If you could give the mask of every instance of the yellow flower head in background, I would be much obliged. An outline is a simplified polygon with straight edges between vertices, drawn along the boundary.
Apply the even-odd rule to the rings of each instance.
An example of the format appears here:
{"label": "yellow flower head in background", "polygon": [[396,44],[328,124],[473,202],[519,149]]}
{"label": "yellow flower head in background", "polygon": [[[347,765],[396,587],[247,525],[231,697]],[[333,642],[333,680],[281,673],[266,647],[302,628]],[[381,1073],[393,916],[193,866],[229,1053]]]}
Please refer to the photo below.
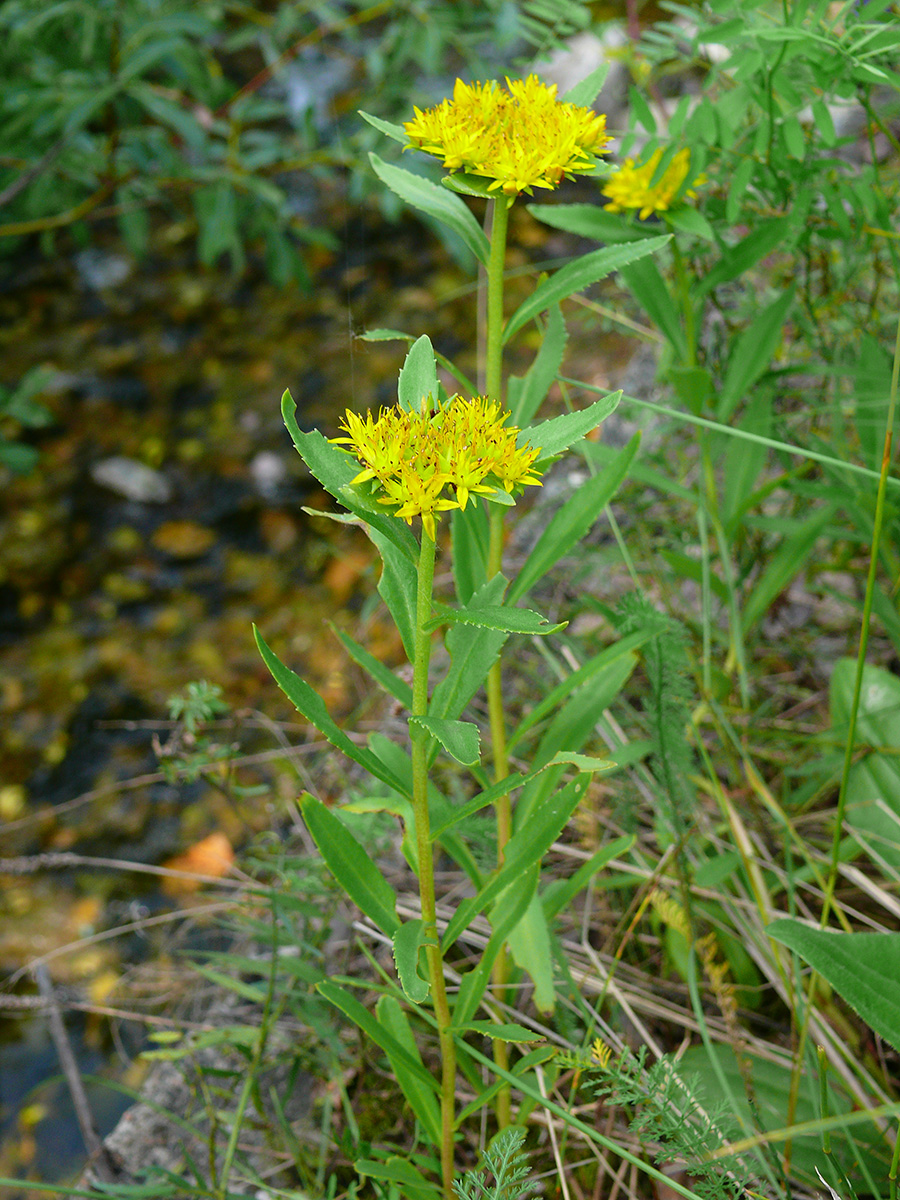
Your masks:
{"label": "yellow flower head in background", "polygon": [[362,469],[351,482],[356,484],[375,479],[382,494],[378,502],[396,507],[394,514],[411,524],[414,517],[420,515],[426,534],[435,540],[435,513],[452,508],[465,509],[472,494],[493,495],[500,487],[510,494],[516,487],[541,483],[534,466],[540,450],[517,445],[518,428],[505,426],[509,415],[501,411],[499,404],[479,396],[467,401],[457,395],[442,405],[435,405],[430,396],[424,398],[419,412],[383,407],[376,419],[369,413],[363,418],[348,409],[340,425],[348,436],[331,439],[359,461]]}
{"label": "yellow flower head in background", "polygon": [[[668,210],[690,172],[690,153],[686,147],[676,153],[660,178],[655,184],[651,183],[663,153],[661,148],[655,151],[645,163],[635,167],[634,159],[628,158],[615,173],[604,182],[603,189],[611,201],[603,207],[612,212],[622,212],[629,209],[639,209],[639,219],[643,220],[651,214]],[[699,174],[679,198],[696,198],[694,188],[705,181],[705,176]]]}
{"label": "yellow flower head in background", "polygon": [[523,80],[506,80],[507,90],[494,81],[467,84],[457,78],[452,101],[446,98],[439,106],[423,111],[415,107],[415,119],[403,125],[411,147],[440,158],[445,168],[492,179],[489,188],[513,196],[536,187],[555,189],[563,179],[595,170],[594,156],[602,153],[611,136],[606,133],[606,116],[591,109],[556,99],[556,85],[546,86],[534,74]]}

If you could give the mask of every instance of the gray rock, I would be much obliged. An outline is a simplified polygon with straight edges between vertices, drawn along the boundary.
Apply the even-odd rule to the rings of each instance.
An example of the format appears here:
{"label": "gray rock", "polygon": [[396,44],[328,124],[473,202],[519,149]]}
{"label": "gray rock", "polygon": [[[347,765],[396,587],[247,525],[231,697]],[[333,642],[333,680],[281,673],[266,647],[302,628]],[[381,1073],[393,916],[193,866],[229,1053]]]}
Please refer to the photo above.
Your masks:
{"label": "gray rock", "polygon": [[111,456],[91,465],[90,474],[94,482],[133,502],[149,504],[165,504],[172,498],[173,491],[171,483],[162,473],[136,460],[121,456]]}

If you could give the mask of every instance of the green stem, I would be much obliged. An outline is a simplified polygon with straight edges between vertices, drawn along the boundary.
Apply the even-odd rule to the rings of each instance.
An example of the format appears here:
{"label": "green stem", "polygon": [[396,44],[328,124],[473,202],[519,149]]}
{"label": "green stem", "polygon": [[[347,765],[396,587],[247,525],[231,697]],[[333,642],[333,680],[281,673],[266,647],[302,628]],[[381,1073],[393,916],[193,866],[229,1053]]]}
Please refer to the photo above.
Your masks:
{"label": "green stem", "polygon": [[[443,1187],[447,1200],[454,1200],[453,1134],[455,1110],[456,1052],[444,979],[443,958],[437,927],[434,875],[434,851],[431,837],[428,804],[428,759],[429,737],[427,729],[411,721],[413,801],[417,850],[419,887],[431,992],[438,1029],[442,1068],[441,1089],[441,1163]],[[414,663],[412,716],[427,716],[431,635],[426,626],[431,617],[435,554],[435,543],[423,528],[418,569]]]}
{"label": "green stem", "polygon": [[[485,393],[489,399],[502,404],[503,292],[509,206],[505,196],[492,201],[490,252],[487,270],[487,309]],[[491,735],[494,780],[499,780],[509,775],[506,728],[503,701],[501,664],[499,658],[490,669],[486,685]],[[503,545],[503,507],[488,504],[490,536],[486,578],[492,579],[501,569]],[[506,845],[512,833],[511,800],[507,793],[496,801],[498,867],[503,864]],[[495,995],[502,1001],[509,975],[509,957],[505,949],[498,955],[493,972]],[[511,1123],[511,1103],[509,1086],[505,1086],[497,1094],[495,1108],[498,1125],[502,1130]],[[508,1047],[504,1041],[494,1040],[493,1047],[495,1064],[504,1071],[509,1069]]]}

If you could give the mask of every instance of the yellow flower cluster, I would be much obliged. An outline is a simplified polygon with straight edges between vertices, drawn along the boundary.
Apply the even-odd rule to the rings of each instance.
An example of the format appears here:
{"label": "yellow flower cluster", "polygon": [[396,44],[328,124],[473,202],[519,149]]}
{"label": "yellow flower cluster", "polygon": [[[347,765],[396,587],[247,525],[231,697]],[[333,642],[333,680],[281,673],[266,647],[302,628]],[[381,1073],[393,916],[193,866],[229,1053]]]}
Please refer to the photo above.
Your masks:
{"label": "yellow flower cluster", "polygon": [[[664,152],[660,147],[646,162],[636,167],[633,159],[628,158],[614,174],[604,182],[603,189],[611,201],[604,206],[609,211],[620,212],[630,209],[639,209],[639,219],[643,220],[651,214],[668,210],[690,172],[690,153],[686,147],[676,153],[661,177],[654,185],[649,186]],[[694,187],[706,181],[700,174],[682,194],[682,198],[695,198]]]}
{"label": "yellow flower cluster", "polygon": [[410,146],[440,158],[449,171],[462,171],[491,179],[489,188],[513,196],[536,187],[555,189],[563,179],[595,170],[595,158],[611,139],[606,132],[606,117],[588,108],[556,99],[556,86],[544,85],[534,74],[523,80],[507,80],[507,91],[494,81],[469,84],[457,79],[452,100],[445,99],[440,105],[425,111],[415,108],[415,120],[404,125]]}
{"label": "yellow flower cluster", "polygon": [[410,523],[419,514],[428,537],[435,540],[435,512],[457,508],[464,510],[472,494],[492,495],[500,486],[509,494],[517,487],[541,482],[533,467],[540,450],[516,445],[517,428],[504,426],[509,414],[501,411],[500,405],[480,396],[467,401],[457,395],[443,405],[434,405],[431,396],[423,398],[420,412],[384,407],[375,419],[370,412],[363,418],[348,409],[340,425],[348,436],[331,439],[352,454],[363,467],[351,483],[377,480],[383,494],[378,503],[398,506],[394,514]]}

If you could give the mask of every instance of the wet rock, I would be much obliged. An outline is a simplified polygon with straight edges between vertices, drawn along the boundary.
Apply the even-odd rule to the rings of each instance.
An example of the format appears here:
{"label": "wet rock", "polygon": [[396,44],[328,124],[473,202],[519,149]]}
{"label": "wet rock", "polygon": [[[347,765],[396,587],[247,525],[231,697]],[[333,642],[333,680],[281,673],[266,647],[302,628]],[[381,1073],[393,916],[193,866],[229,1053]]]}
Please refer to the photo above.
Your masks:
{"label": "wet rock", "polygon": [[136,264],[130,256],[107,252],[96,248],[88,248],[76,254],[74,260],[81,281],[91,290],[100,291],[121,285],[132,273]]}
{"label": "wet rock", "polygon": [[133,502],[163,504],[171,500],[173,492],[172,485],[162,473],[137,460],[121,456],[112,456],[95,463],[90,470],[91,478],[97,483]]}

